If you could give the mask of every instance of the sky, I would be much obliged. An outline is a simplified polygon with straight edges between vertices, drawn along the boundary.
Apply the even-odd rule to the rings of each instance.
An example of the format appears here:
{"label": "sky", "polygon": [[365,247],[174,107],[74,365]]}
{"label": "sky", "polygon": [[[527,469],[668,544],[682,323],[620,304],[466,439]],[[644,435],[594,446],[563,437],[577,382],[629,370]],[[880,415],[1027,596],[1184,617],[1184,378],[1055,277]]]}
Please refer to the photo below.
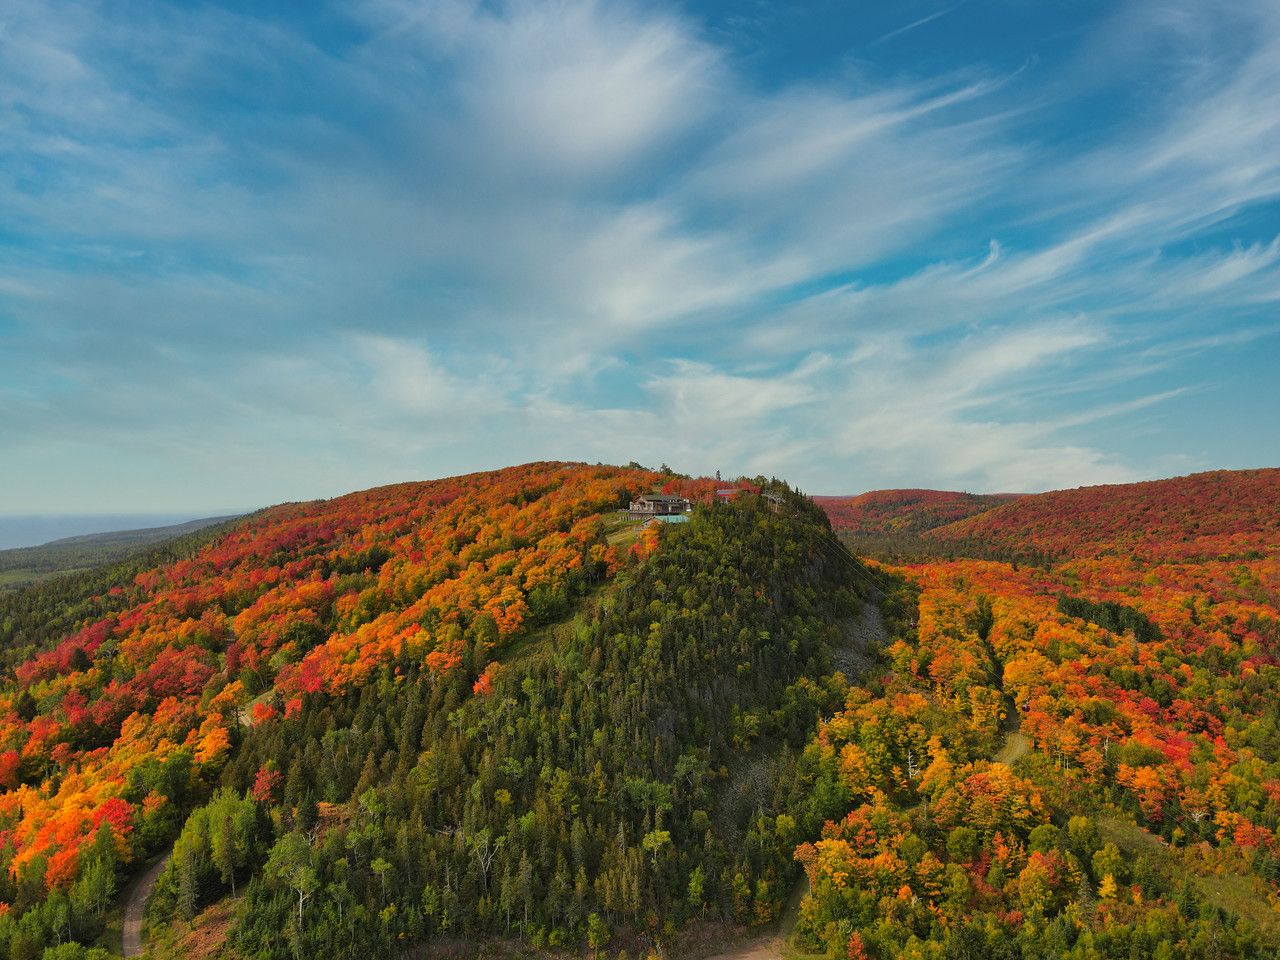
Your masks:
{"label": "sky", "polygon": [[1280,6],[1272,0],[896,2],[501,2],[187,3],[6,0],[0,7],[0,514],[215,513],[541,459],[668,464],[681,472],[777,475],[814,494],[901,486],[1024,492],[1280,463]]}
{"label": "sky", "polygon": [[0,515],[0,550],[46,544],[66,537],[167,526],[193,519],[184,512],[179,514],[106,514],[100,513],[80,515],[66,514]]}

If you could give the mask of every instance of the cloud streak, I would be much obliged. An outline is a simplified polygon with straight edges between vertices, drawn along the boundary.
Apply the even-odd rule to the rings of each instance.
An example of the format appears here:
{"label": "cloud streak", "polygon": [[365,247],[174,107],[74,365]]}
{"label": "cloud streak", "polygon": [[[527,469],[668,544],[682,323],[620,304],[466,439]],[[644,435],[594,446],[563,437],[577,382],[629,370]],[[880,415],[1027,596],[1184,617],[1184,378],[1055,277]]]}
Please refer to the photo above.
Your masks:
{"label": "cloud streak", "polygon": [[[10,463],[0,493],[15,510],[180,508],[320,495],[362,485],[540,457],[665,461],[681,469],[773,472],[825,492],[901,483],[1027,490],[1147,476],[1172,463],[1211,466],[1200,440],[1167,425],[1141,453],[1088,433],[1103,421],[1157,423],[1165,406],[1218,395],[1198,365],[1274,336],[1280,265],[1274,203],[1280,190],[1280,21],[1266,3],[1236,3],[1225,23],[1200,27],[1195,5],[1131,5],[1124,17],[1140,45],[1122,69],[1156,70],[1174,48],[1182,65],[1132,117],[1119,108],[1104,134],[1073,128],[1048,66],[1010,73],[978,62],[951,69],[816,69],[802,80],[750,77],[739,52],[716,42],[701,11],[602,1],[488,4],[373,0],[295,20],[139,1],[123,17],[89,4],[10,3],[0,17],[0,435]],[[1097,35],[1113,27],[1094,23],[1088,57],[1119,59]]]}
{"label": "cloud streak", "polygon": [[878,46],[898,37],[930,23],[952,12],[961,5],[955,4],[915,20],[903,26],[890,31],[878,37],[872,42],[872,46]]}

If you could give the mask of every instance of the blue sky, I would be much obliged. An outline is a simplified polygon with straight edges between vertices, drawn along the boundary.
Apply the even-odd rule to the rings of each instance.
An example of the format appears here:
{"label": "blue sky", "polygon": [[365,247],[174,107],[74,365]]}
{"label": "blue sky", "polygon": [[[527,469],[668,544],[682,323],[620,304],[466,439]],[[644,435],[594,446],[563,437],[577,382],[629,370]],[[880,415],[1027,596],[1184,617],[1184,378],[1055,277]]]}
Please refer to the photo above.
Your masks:
{"label": "blue sky", "polygon": [[544,458],[668,463],[680,470],[779,475],[814,493],[906,485],[1025,491],[1280,463],[1280,7],[1270,0],[1133,2],[505,3],[387,0],[334,4],[9,3],[0,8],[0,513],[213,512]]}

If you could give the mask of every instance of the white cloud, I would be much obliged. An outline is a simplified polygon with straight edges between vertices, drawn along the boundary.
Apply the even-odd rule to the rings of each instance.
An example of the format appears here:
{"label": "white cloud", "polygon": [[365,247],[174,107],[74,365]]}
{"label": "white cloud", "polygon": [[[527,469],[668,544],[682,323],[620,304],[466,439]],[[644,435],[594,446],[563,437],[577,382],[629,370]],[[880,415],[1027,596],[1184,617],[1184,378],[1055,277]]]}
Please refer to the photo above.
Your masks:
{"label": "white cloud", "polygon": [[[1207,24],[1193,3],[1135,5],[1134,51],[1093,51],[1110,60],[1178,50],[1170,80],[1130,119],[1080,142],[1036,143],[1026,115],[1054,109],[1037,70],[1006,77],[978,65],[960,74],[761,83],[689,15],[604,0],[495,3],[386,1],[329,12],[356,18],[362,42],[344,48],[258,17],[141,2],[130,18],[91,4],[10,3],[0,15],[0,217],[19,239],[0,262],[0,358],[1,439],[36,465],[43,451],[149,451],[148,470],[177,452],[217,483],[219,463],[238,456],[264,465],[227,483],[313,483],[316,463],[340,486],[540,456],[666,461],[679,468],[767,471],[832,491],[883,481],[1019,489],[1128,478],[1144,472],[1125,452],[1081,442],[1077,426],[1152,410],[1200,385],[1185,359],[1260,335],[1280,294],[1280,238],[1234,233],[1237,216],[1280,196],[1280,25],[1268,3],[1234,3],[1227,25]],[[12,500],[41,503],[38,478],[0,491]]]}
{"label": "white cloud", "polygon": [[695,424],[714,429],[738,428],[741,423],[757,421],[818,400],[815,384],[816,376],[830,364],[826,357],[813,357],[800,366],[780,376],[749,376],[729,374],[704,363],[677,360],[669,373],[651,378],[646,387],[658,398],[661,412],[684,425]]}

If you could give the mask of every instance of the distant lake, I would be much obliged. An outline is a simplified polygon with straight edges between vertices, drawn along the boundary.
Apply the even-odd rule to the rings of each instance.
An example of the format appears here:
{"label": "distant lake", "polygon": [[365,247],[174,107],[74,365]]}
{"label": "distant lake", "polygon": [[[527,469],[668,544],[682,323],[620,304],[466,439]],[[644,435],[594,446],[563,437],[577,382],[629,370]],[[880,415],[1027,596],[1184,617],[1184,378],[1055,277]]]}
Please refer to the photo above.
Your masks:
{"label": "distant lake", "polygon": [[30,516],[0,515],[0,549],[40,545],[55,540],[78,535],[165,526],[201,518],[243,512],[226,510],[213,510],[201,513],[40,515]]}

